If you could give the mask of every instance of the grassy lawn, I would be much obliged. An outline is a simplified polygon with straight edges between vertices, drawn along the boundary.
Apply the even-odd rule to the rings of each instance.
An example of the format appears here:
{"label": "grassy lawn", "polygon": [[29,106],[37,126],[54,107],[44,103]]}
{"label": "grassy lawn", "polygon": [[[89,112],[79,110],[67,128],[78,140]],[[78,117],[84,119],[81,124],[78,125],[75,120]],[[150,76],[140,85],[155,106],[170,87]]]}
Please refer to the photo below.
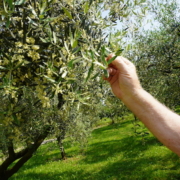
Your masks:
{"label": "grassy lawn", "polygon": [[[22,167],[18,173],[13,176],[10,180],[121,180],[137,180],[151,180],[176,180],[180,179],[180,159],[155,139],[151,134],[147,135],[144,139],[140,136],[135,136],[132,122],[133,116],[128,116],[125,120],[117,124],[104,126],[94,130],[88,144],[87,148],[81,153],[78,146],[71,146],[67,140],[66,145],[66,152],[69,158],[61,162],[59,151],[56,143],[51,143],[42,145],[33,157]],[[138,130],[141,131],[146,131],[141,124]]]}

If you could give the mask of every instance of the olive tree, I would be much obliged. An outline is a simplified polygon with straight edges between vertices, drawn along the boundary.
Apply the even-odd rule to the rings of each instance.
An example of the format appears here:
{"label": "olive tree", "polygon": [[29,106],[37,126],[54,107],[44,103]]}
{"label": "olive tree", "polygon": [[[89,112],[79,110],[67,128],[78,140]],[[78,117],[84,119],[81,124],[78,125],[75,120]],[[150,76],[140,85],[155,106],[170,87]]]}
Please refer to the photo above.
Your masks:
{"label": "olive tree", "polygon": [[[84,133],[80,135],[69,129],[79,129],[81,133],[88,128],[94,120],[92,113],[96,110],[95,104],[103,97],[98,96],[97,93],[101,88],[99,79],[103,73],[108,76],[107,69],[108,63],[105,59],[106,54],[119,49],[114,43],[107,40],[107,35],[103,30],[112,25],[120,17],[125,18],[131,13],[129,9],[140,5],[142,1],[136,1],[135,5],[132,1],[119,1],[111,0],[101,1],[91,0],[89,1],[83,0],[4,0],[0,2],[0,12],[1,16],[0,23],[0,96],[1,100],[0,104],[0,147],[5,157],[5,159],[0,166],[0,175],[1,179],[6,180],[19,170],[21,166],[31,158],[33,154],[38,148],[49,133],[55,133],[62,150],[62,142],[67,132],[77,137],[82,138]],[[101,11],[105,9],[109,3],[114,7],[118,4],[122,6],[120,15],[115,7],[110,9],[109,19],[102,18]],[[8,168],[13,162],[14,165]],[[122,51],[118,51],[117,55]],[[107,47],[110,43],[110,48]]]}
{"label": "olive tree", "polygon": [[158,23],[159,27],[153,30],[142,33],[136,37],[136,41],[134,41],[134,49],[132,52],[131,57],[134,58],[135,56],[135,62],[138,68],[139,75],[142,82],[144,88],[148,90],[151,93],[157,98],[171,108],[175,108],[180,103],[179,99],[180,99],[179,91],[180,86],[179,75],[180,77],[179,70],[180,69],[179,62],[179,58],[180,54],[179,47],[180,37],[179,30],[180,30],[178,14],[179,7],[176,1],[169,2],[167,1],[157,4],[151,4],[150,9],[151,13],[154,13],[154,16]]}

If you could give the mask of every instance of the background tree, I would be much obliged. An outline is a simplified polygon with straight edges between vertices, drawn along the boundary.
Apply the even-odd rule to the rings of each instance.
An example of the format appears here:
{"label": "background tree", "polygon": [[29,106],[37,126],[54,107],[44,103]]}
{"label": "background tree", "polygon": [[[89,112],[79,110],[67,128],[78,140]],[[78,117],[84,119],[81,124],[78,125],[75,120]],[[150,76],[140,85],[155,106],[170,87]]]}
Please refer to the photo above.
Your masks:
{"label": "background tree", "polygon": [[112,91],[107,91],[106,98],[105,97],[101,103],[101,105],[99,105],[99,109],[98,110],[100,119],[111,119],[111,124],[113,124],[119,122],[123,119],[123,116],[129,112],[125,105],[110,92]]}
{"label": "background tree", "polygon": [[179,31],[179,20],[177,12],[179,11],[179,6],[174,2],[164,2],[156,5],[152,4],[151,12],[155,13],[155,17],[158,22],[159,29],[153,30],[137,36],[135,43],[134,52],[131,57],[135,57],[135,59],[138,69],[139,74],[144,88],[146,89],[162,102],[171,108],[175,108],[179,103],[180,96],[179,92],[180,88],[179,75],[180,77],[179,70],[180,66],[179,65],[179,44],[180,40]]}

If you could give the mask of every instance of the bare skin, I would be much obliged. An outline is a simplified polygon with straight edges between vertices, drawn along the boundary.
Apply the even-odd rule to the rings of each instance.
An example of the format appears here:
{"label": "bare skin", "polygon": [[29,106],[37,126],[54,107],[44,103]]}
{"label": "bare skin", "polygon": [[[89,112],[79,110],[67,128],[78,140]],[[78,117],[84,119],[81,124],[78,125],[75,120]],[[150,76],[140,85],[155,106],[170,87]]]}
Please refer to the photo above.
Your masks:
{"label": "bare skin", "polygon": [[[180,156],[180,116],[170,110],[159,102],[141,87],[136,71],[134,64],[130,62],[130,61],[123,57],[118,57],[109,65],[108,70],[110,75],[109,78],[105,78],[110,84],[113,92],[118,98],[122,100],[127,107],[138,117],[155,136],[166,146],[175,153]],[[107,61],[115,55],[111,54],[107,57]]]}

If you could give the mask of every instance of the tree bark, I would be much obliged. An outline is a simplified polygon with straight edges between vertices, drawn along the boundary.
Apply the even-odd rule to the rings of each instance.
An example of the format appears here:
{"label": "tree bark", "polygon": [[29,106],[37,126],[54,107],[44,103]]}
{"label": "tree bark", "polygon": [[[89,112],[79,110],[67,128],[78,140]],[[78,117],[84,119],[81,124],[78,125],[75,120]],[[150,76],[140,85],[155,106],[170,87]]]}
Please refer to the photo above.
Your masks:
{"label": "tree bark", "polygon": [[63,144],[63,139],[65,139],[61,136],[58,136],[57,138],[58,144],[60,149],[61,155],[62,160],[65,160],[66,159],[66,155],[65,150]]}
{"label": "tree bark", "polygon": [[[50,128],[51,127],[47,127],[41,135],[39,135],[31,146],[26,148],[21,151],[17,153],[14,152],[13,144],[10,143],[10,147],[9,145],[8,150],[9,155],[7,159],[1,164],[0,169],[0,174],[1,180],[7,180],[21,168],[24,164],[25,163],[31,158],[33,154],[38,148],[47,136],[49,132]],[[8,168],[16,159],[20,159],[19,160],[12,168],[8,169]]]}

